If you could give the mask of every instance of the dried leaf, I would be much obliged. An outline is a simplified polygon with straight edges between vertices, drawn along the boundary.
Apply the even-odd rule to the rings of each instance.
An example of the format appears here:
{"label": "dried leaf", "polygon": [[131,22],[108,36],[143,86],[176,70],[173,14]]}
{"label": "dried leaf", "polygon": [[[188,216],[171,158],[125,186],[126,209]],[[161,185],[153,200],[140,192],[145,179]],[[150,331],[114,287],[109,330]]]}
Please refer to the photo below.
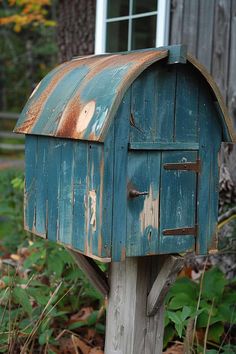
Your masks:
{"label": "dried leaf", "polygon": [[72,335],[71,338],[73,343],[74,349],[75,347],[79,348],[82,353],[83,354],[90,354],[92,348],[84,342],[84,341],[77,337]]}
{"label": "dried leaf", "polygon": [[101,348],[97,347],[94,348],[93,347],[89,353],[90,354],[104,354],[104,352]]}
{"label": "dried leaf", "polygon": [[163,351],[163,354],[184,354],[184,347],[182,343],[177,343],[167,349],[164,353]]}
{"label": "dried leaf", "polygon": [[86,340],[89,340],[87,341],[92,342],[96,336],[97,335],[96,331],[92,328],[88,328],[87,333],[85,335]]}
{"label": "dried leaf", "polygon": [[7,285],[6,284],[4,281],[0,280],[0,289],[2,289],[6,288]]}
{"label": "dried leaf", "polygon": [[29,256],[30,255],[30,251],[29,248],[25,247],[21,247],[23,248],[19,248],[17,252],[17,254],[23,258],[25,258]]}
{"label": "dried leaf", "polygon": [[69,324],[76,322],[82,321],[86,321],[93,312],[94,311],[92,307],[86,307],[82,308],[79,312],[75,314],[70,317]]}
{"label": "dried leaf", "polygon": [[11,256],[11,260],[12,259],[15,261],[19,262],[21,258],[18,254],[11,254],[10,258]]}

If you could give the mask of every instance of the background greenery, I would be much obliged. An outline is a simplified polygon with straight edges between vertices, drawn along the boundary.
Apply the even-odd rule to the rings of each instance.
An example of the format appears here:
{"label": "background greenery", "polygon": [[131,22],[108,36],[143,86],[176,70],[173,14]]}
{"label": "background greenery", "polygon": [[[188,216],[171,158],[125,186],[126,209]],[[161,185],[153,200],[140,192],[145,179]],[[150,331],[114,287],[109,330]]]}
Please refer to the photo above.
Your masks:
{"label": "background greenery", "polygon": [[[10,1],[2,0],[0,3],[0,25],[2,20],[8,18],[9,24],[7,22],[4,26],[0,26],[0,111],[5,111],[20,112],[24,105],[28,97],[36,85],[57,62],[58,49],[56,43],[56,27],[35,21],[19,27],[19,23],[21,24],[22,20],[9,21],[10,17],[16,14],[21,14],[24,10],[23,4],[28,2],[36,6],[37,14],[40,15],[43,10],[37,8],[37,4],[41,1],[24,1],[20,0],[16,1]],[[46,14],[42,14],[52,21],[48,24],[53,24],[55,20],[55,6],[48,6]],[[32,17],[32,11],[25,15],[26,19]]]}

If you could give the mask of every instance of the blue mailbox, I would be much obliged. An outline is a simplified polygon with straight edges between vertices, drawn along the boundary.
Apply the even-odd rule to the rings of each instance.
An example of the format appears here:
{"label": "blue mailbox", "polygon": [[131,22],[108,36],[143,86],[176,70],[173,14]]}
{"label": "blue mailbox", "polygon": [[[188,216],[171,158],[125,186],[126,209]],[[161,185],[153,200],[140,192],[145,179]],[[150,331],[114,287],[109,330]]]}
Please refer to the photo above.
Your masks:
{"label": "blue mailbox", "polygon": [[217,246],[218,177],[218,153],[222,141],[235,142],[232,125],[218,88],[211,77],[197,60],[187,54],[183,45],[163,48],[76,58],[57,67],[42,80],[30,97],[16,125],[15,132],[26,134],[25,149],[26,172],[25,177],[25,229],[40,236],[63,244],[85,255],[104,261],[120,260],[126,257],[179,253],[194,251],[199,254],[206,254]]}

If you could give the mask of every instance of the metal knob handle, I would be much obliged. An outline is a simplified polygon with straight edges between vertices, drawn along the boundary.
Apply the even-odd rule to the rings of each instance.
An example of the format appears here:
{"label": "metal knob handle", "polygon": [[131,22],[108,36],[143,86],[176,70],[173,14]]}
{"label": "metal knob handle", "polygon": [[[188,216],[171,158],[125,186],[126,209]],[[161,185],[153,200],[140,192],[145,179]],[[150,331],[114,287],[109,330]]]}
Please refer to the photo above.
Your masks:
{"label": "metal knob handle", "polygon": [[146,191],[142,192],[132,189],[129,191],[129,198],[136,198],[143,195],[147,195],[150,193]]}

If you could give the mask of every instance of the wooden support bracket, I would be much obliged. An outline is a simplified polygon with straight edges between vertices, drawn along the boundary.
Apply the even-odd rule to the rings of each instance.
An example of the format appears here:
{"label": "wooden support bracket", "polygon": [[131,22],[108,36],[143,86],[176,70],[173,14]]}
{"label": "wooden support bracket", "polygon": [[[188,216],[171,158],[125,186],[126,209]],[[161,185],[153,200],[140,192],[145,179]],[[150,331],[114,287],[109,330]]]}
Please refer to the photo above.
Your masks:
{"label": "wooden support bracket", "polygon": [[148,296],[147,301],[147,315],[152,316],[156,314],[159,309],[163,304],[166,295],[171,285],[176,279],[177,275],[184,265],[184,261],[183,257],[179,256],[174,256],[170,255],[172,256],[168,256],[163,264],[161,269],[158,275],[153,284]]}
{"label": "wooden support bracket", "polygon": [[95,262],[94,260],[90,258],[72,250],[68,250],[72,255],[76,263],[79,267],[85,274],[88,278],[94,287],[105,297],[108,295],[109,291],[109,286],[107,280],[107,279],[104,273]]}

